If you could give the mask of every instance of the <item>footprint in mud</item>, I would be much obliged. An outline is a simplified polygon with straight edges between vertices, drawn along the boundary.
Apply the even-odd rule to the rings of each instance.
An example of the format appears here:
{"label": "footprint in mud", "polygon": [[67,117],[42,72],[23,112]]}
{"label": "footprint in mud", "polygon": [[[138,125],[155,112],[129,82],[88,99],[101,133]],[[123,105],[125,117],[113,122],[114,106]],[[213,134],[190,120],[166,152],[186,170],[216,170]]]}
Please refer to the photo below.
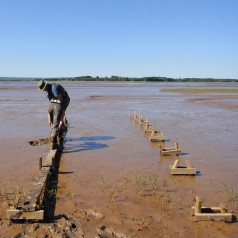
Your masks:
{"label": "footprint in mud", "polygon": [[33,146],[39,146],[47,144],[49,144],[49,138],[44,138],[46,139],[42,139],[31,141],[28,142],[28,143]]}

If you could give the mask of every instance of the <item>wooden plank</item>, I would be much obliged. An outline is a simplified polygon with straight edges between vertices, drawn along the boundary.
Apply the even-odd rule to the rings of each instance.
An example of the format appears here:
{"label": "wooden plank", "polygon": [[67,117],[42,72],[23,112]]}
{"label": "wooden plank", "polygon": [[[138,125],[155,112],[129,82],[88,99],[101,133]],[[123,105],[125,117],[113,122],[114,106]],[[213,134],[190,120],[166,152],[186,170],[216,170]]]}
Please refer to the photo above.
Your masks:
{"label": "wooden plank", "polygon": [[52,166],[52,159],[56,157],[57,150],[50,150],[50,152],[48,154],[46,159],[43,164],[43,167],[50,166]]}
{"label": "wooden plank", "polygon": [[55,150],[50,150],[45,161],[44,161],[42,169],[41,168],[40,173],[39,175],[33,184],[33,186],[27,197],[27,199],[25,202],[23,207],[21,208],[25,211],[34,211],[40,208],[42,204],[44,196],[45,188],[51,168],[52,168],[53,162],[56,156],[57,151]]}
{"label": "wooden plank", "polygon": [[173,167],[172,165],[172,169],[173,169],[177,168],[179,161],[177,158],[174,162]]}
{"label": "wooden plank", "polygon": [[187,160],[185,160],[185,162],[187,166],[180,166],[178,165],[179,161],[177,158],[174,162],[175,163],[171,166],[169,166],[170,173],[173,175],[196,175],[196,168],[192,168],[192,167],[189,161]]}
{"label": "wooden plank", "polygon": [[195,201],[195,213],[201,213],[202,201],[198,196],[196,196]]}
{"label": "wooden plank", "polygon": [[169,155],[167,156],[177,155],[181,153],[181,149],[179,147],[177,142],[175,142],[175,147],[171,147],[167,148],[163,147],[160,145],[160,155]]}
{"label": "wooden plank", "polygon": [[20,200],[22,196],[22,194],[18,193],[16,196],[14,203],[14,207],[17,208],[19,204]]}
{"label": "wooden plank", "polygon": [[225,204],[221,203],[220,205],[219,203],[220,210],[221,208],[221,213],[227,213],[227,209],[228,210]]}
{"label": "wooden plank", "polygon": [[136,123],[142,121],[143,121],[143,115],[142,113],[140,117],[136,116],[134,119],[135,124]]}
{"label": "wooden plank", "polygon": [[176,155],[180,154],[181,150],[179,149],[175,149],[173,150],[163,150],[159,151],[162,152],[159,154],[169,156]]}
{"label": "wooden plank", "polygon": [[31,190],[28,195],[23,207],[23,210],[28,210],[32,211],[40,208],[44,195],[45,186],[49,175],[50,169],[50,167],[43,167],[41,171],[40,170],[40,175],[38,176],[37,181],[35,181]]}
{"label": "wooden plank", "polygon": [[230,213],[195,213],[194,216],[194,220],[197,221],[219,221],[228,222],[232,222],[232,214]]}
{"label": "wooden plank", "polygon": [[48,186],[48,180],[52,171],[52,169],[55,170],[55,163],[57,155],[57,150],[50,150],[42,166],[41,160],[40,158],[39,165],[40,171],[38,176],[33,183],[32,189],[30,191],[27,197],[23,202],[23,204],[18,205],[19,201],[20,201],[20,197],[17,196],[16,199],[14,206],[11,206],[7,211],[7,218],[12,219],[16,219],[16,220],[20,219],[33,220],[43,220],[44,218],[44,210],[41,210],[44,197],[45,197],[46,186]]}
{"label": "wooden plank", "polygon": [[22,211],[18,209],[10,209],[8,210],[7,211],[7,219],[14,219],[31,220],[43,220],[44,218],[44,210],[34,211]]}
{"label": "wooden plank", "polygon": [[145,120],[139,121],[139,125],[142,126],[145,124],[148,124],[149,126],[149,119],[148,118]]}
{"label": "wooden plank", "polygon": [[144,133],[153,133],[153,132],[157,133],[158,131],[155,125],[153,124],[152,128],[151,126],[150,128],[149,124],[146,124],[145,128],[144,129]]}
{"label": "wooden plank", "polygon": [[196,205],[192,206],[191,214],[194,216],[194,220],[197,221],[217,221],[232,222],[232,214],[230,213],[225,212],[224,205],[221,206],[223,207],[202,207],[202,201],[197,195],[195,198],[195,204]]}
{"label": "wooden plank", "polygon": [[150,140],[153,141],[165,141],[166,138],[165,137],[162,131],[160,133],[154,132],[156,131],[152,131],[151,135],[149,137]]}
{"label": "wooden plank", "polygon": [[196,169],[194,168],[178,167],[176,168],[171,168],[170,173],[173,175],[195,175],[196,173]]}
{"label": "wooden plank", "polygon": [[137,116],[137,112],[135,111],[134,113],[130,113],[129,118],[131,119],[135,119]]}
{"label": "wooden plank", "polygon": [[[206,214],[210,214],[212,213],[208,213],[205,211],[210,211],[212,212],[213,210],[213,213],[222,213],[221,207],[203,207],[202,205],[201,210],[200,214],[201,213]],[[191,210],[191,214],[194,215],[195,215],[196,211],[195,213],[195,206],[192,206]]]}

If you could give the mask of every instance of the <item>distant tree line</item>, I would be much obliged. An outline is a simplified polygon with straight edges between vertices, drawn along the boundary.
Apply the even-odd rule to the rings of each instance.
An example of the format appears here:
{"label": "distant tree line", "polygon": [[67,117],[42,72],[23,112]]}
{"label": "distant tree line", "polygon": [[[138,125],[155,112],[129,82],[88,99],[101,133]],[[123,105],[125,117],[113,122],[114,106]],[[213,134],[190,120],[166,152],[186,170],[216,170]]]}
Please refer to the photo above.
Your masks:
{"label": "distant tree line", "polygon": [[123,77],[119,76],[103,77],[95,76],[97,77],[87,76],[81,76],[77,77],[68,77],[60,78],[62,77],[56,78],[46,78],[46,80],[53,81],[133,81],[152,82],[237,82],[238,80],[236,79],[225,79],[205,78],[178,78],[158,77],[143,77],[139,78],[135,77]]}
{"label": "distant tree line", "polygon": [[97,77],[87,76],[81,76],[77,77],[66,77],[46,78],[27,78],[21,77],[23,78],[17,77],[0,77],[0,81],[37,81],[43,79],[51,81],[130,81],[155,82],[238,82],[238,79],[225,79],[205,78],[180,78],[160,77],[156,76],[152,77],[123,77],[119,76],[103,77],[95,76]]}

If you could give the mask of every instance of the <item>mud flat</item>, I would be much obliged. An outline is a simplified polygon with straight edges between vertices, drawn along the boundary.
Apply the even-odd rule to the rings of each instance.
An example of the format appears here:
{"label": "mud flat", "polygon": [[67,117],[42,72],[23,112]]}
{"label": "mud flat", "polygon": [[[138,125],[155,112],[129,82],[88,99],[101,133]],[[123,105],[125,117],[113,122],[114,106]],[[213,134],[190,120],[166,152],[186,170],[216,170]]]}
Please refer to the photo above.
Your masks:
{"label": "mud flat", "polygon": [[[34,82],[0,82],[0,94],[1,108],[0,121],[1,131],[0,204],[0,237],[41,237],[45,235],[52,237],[129,237],[236,237],[238,230],[238,222],[228,223],[209,221],[195,222],[191,214],[191,207],[194,203],[195,196],[199,196],[205,205],[225,203],[234,216],[238,217],[238,177],[237,136],[238,93],[190,93],[160,92],[164,88],[195,87],[238,87],[238,83],[224,84],[188,83],[184,84],[168,83],[98,82],[86,83],[82,82],[62,83],[70,94],[72,101],[68,109],[68,119],[70,124],[64,151],[62,155],[58,176],[54,215],[44,223],[12,223],[6,219],[8,192],[29,190],[35,177],[38,173],[38,165],[39,157],[46,156],[49,150],[47,144],[42,143],[31,146],[29,142],[47,138],[49,131],[46,114],[47,100],[37,90]],[[174,163],[175,157],[161,157],[158,142],[150,142],[141,127],[129,119],[129,112],[135,110],[156,124],[166,135],[166,140],[163,145],[173,145],[174,141],[178,140],[183,159],[190,158],[192,165],[201,172],[195,176],[172,176],[167,168]]]}

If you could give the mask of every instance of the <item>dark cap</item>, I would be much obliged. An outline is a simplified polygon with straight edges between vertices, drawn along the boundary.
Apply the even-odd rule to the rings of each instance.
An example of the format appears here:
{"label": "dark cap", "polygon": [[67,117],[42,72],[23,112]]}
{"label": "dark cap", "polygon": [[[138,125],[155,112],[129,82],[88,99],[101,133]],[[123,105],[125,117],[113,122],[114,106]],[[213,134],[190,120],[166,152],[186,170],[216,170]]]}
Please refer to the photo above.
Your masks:
{"label": "dark cap", "polygon": [[46,81],[42,80],[41,79],[38,83],[38,89],[39,91],[43,91],[47,85],[48,83]]}

